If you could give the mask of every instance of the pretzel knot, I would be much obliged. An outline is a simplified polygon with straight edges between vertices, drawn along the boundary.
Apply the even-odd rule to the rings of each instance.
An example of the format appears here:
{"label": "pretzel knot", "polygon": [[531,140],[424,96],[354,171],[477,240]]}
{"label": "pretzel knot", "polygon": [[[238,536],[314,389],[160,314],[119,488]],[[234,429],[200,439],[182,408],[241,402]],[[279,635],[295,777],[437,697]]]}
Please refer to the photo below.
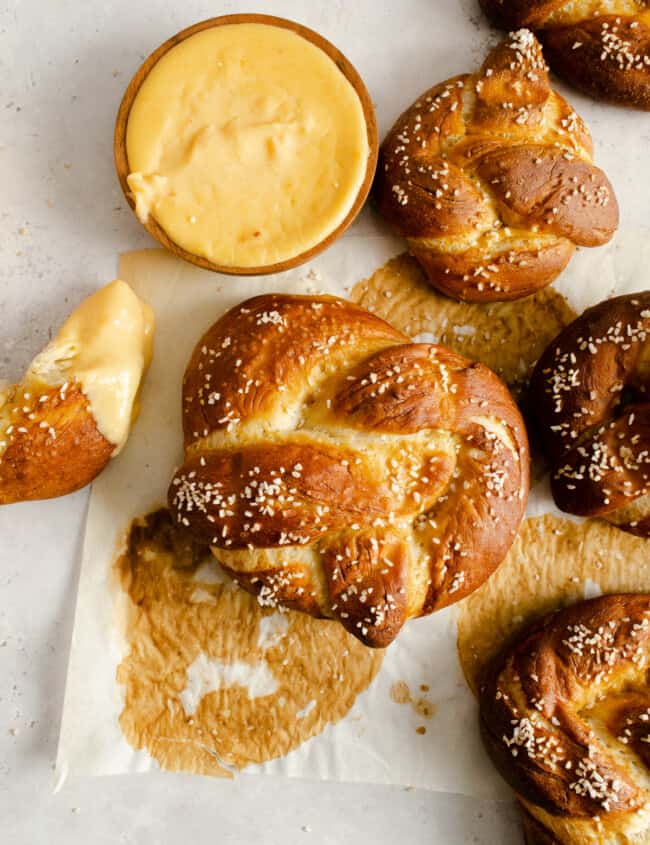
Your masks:
{"label": "pretzel knot", "polygon": [[642,536],[650,536],[650,517],[644,514],[645,503],[641,498],[650,492],[650,398],[647,393],[650,371],[650,291],[607,300],[590,309],[561,332],[540,358],[531,379],[530,400],[551,464],[551,486],[555,501],[562,510],[584,516],[606,516],[627,530]]}
{"label": "pretzel knot", "polygon": [[408,618],[427,614],[465,597],[490,575],[509,549],[525,509],[528,487],[528,447],[521,417],[505,385],[488,369],[439,346],[409,343],[407,337],[368,312],[337,298],[266,295],[248,301],[226,313],[200,340],[186,370],[183,392],[185,462],[170,484],[170,506],[180,524],[211,544],[218,561],[264,604],[285,606],[337,620],[369,646],[383,647],[392,641]]}
{"label": "pretzel knot", "polygon": [[544,53],[553,69],[573,85],[591,95],[634,107],[650,110],[650,5],[647,0],[610,0],[599,2],[592,0],[480,0],[481,5],[488,16],[501,28],[531,27],[539,35],[544,47]]}
{"label": "pretzel knot", "polygon": [[650,651],[650,595],[611,595],[578,604],[546,617],[525,632],[489,666],[480,693],[481,725],[485,744],[499,771],[515,790],[526,814],[531,843],[555,843],[559,845],[645,842],[650,829],[647,807],[650,797],[650,691],[647,680]]}
{"label": "pretzel knot", "polygon": [[577,245],[596,246],[608,241],[618,226],[618,208],[614,192],[605,174],[593,165],[591,138],[581,119],[551,86],[539,43],[530,32],[521,29],[490,53],[479,73],[457,77],[429,90],[397,120],[381,147],[374,194],[380,212],[407,240],[410,251],[419,260],[432,285],[454,298],[472,301],[508,300],[526,296],[550,283],[565,268]]}

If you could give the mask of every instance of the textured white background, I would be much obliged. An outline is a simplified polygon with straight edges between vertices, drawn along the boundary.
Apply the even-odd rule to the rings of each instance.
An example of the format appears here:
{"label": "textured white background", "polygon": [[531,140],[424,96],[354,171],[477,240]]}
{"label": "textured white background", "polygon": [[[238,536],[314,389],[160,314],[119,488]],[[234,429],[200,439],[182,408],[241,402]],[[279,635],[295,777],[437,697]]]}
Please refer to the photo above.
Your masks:
{"label": "textured white background", "polygon": [[[292,17],[323,32],[351,58],[363,75],[375,101],[382,134],[400,110],[430,84],[475,66],[495,37],[476,9],[476,0],[259,0],[255,3],[160,0],[0,0],[0,378],[14,379],[81,297],[114,276],[117,252],[150,244],[121,197],[112,166],[113,119],[123,88],[141,60],[171,33],[207,16],[237,11],[260,11]],[[8,845],[202,844],[209,842],[307,844],[404,841],[420,845],[508,845],[521,842],[513,808],[404,789],[305,783],[244,776],[234,783],[163,774],[70,781],[61,795],[51,796],[52,774],[78,570],[79,540],[87,496],[84,492],[57,501],[0,508],[0,840]],[[650,198],[650,116],[593,104],[572,93],[569,97],[587,119],[595,138],[597,159],[615,183],[625,228],[647,227]],[[368,214],[356,230],[376,225]]]}

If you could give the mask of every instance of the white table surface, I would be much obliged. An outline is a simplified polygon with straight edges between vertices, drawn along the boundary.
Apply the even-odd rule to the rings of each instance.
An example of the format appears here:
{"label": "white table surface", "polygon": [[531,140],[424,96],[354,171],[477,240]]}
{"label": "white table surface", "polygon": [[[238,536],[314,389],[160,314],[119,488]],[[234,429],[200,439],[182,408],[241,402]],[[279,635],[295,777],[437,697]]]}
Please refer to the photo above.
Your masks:
{"label": "white table surface", "polygon": [[[151,244],[121,196],[112,165],[113,120],[123,89],[141,60],[171,33],[208,16],[237,11],[259,11],[291,17],[319,30],[345,52],[362,73],[376,104],[381,132],[428,85],[476,66],[494,36],[471,0],[260,0],[247,3],[164,0],[4,0],[0,5],[0,377],[14,380],[82,296],[115,276],[117,252]],[[60,794],[52,795],[52,778],[78,574],[79,552],[87,495],[86,491],[55,501],[0,508],[0,841],[9,845],[99,845],[113,843],[201,845],[205,843],[346,843],[350,842],[507,845],[521,842],[516,812],[511,806],[399,788],[289,781],[242,776],[235,783],[161,773],[138,776],[70,780]],[[569,96],[588,121],[595,138],[597,159],[614,183],[621,204],[623,227],[647,227],[650,186],[650,117],[588,102],[572,92]],[[373,226],[369,217],[358,226]]]}

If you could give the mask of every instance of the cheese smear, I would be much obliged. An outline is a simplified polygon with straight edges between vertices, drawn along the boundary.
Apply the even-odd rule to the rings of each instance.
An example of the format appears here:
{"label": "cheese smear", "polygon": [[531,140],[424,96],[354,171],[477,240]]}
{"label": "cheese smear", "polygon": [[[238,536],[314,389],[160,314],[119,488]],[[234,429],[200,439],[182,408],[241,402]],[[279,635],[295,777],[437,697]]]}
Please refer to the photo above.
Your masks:
{"label": "cheese smear", "polygon": [[137,399],[143,376],[151,361],[154,329],[154,321],[152,309],[137,297],[129,285],[117,279],[89,297],[71,314],[57,335],[33,361],[24,380],[24,384],[39,383],[54,385],[77,381],[87,397],[100,433],[119,450],[125,444],[133,420],[137,412]]}
{"label": "cheese smear", "polygon": [[126,142],[130,173],[128,180],[139,218],[145,223],[151,214],[172,240],[187,251],[221,265],[242,268],[269,265],[295,257],[320,243],[343,222],[355,201],[365,178],[369,153],[367,129],[362,104],[353,86],[326,53],[297,33],[278,26],[254,23],[220,25],[197,33],[170,49],[154,66],[140,88],[129,114]]}

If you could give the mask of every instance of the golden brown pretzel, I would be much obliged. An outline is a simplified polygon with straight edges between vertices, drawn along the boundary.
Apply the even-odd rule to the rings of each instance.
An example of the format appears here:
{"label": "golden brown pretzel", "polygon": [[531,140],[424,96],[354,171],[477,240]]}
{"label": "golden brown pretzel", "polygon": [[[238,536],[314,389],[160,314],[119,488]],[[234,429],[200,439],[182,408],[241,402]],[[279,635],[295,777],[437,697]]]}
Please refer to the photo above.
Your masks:
{"label": "golden brown pretzel", "polygon": [[[648,392],[650,357],[650,291],[607,300],[591,308],[561,332],[545,351],[536,365],[530,384],[530,403],[551,464],[551,486],[555,501],[562,510],[585,516],[609,515],[650,492],[650,399]],[[643,536],[650,536],[650,518],[631,517],[617,521],[621,527]]]}
{"label": "golden brown pretzel", "polygon": [[508,29],[524,26],[535,30],[544,45],[544,53],[552,68],[574,86],[595,97],[650,111],[650,3],[646,0],[480,0],[481,6],[497,26]]}
{"label": "golden brown pretzel", "polygon": [[367,311],[338,298],[266,295],[249,300],[225,314],[200,340],[186,370],[183,391],[185,461],[170,485],[169,501],[178,521],[197,537],[209,541],[219,562],[264,604],[287,606],[319,616],[334,617],[367,645],[384,647],[394,639],[406,620],[454,603],[478,587],[501,561],[512,542],[525,508],[528,488],[528,447],[521,417],[506,387],[490,370],[437,345],[411,344],[407,337]]}
{"label": "golden brown pretzel", "polygon": [[153,316],[148,306],[140,300],[125,282],[115,281],[84,301],[68,319],[55,339],[35,358],[21,382],[0,390],[0,505],[21,501],[57,497],[74,491],[91,482],[125,443],[135,411],[141,382],[150,359],[153,336]]}
{"label": "golden brown pretzel", "polygon": [[524,810],[529,845],[639,845],[650,841],[650,689],[647,682],[650,653],[650,594],[619,594],[583,602],[546,617],[519,636],[488,666],[480,692],[481,726],[485,744],[497,768],[516,792]]}
{"label": "golden brown pretzel", "polygon": [[592,141],[581,119],[551,87],[539,44],[530,32],[521,29],[492,51],[477,74],[461,76],[430,89],[398,119],[382,145],[373,194],[381,213],[407,241],[410,251],[421,263],[432,285],[453,298],[475,301],[506,300],[526,296],[550,283],[565,268],[577,245],[596,246],[609,241],[618,224],[618,205],[607,176],[592,164]]}

